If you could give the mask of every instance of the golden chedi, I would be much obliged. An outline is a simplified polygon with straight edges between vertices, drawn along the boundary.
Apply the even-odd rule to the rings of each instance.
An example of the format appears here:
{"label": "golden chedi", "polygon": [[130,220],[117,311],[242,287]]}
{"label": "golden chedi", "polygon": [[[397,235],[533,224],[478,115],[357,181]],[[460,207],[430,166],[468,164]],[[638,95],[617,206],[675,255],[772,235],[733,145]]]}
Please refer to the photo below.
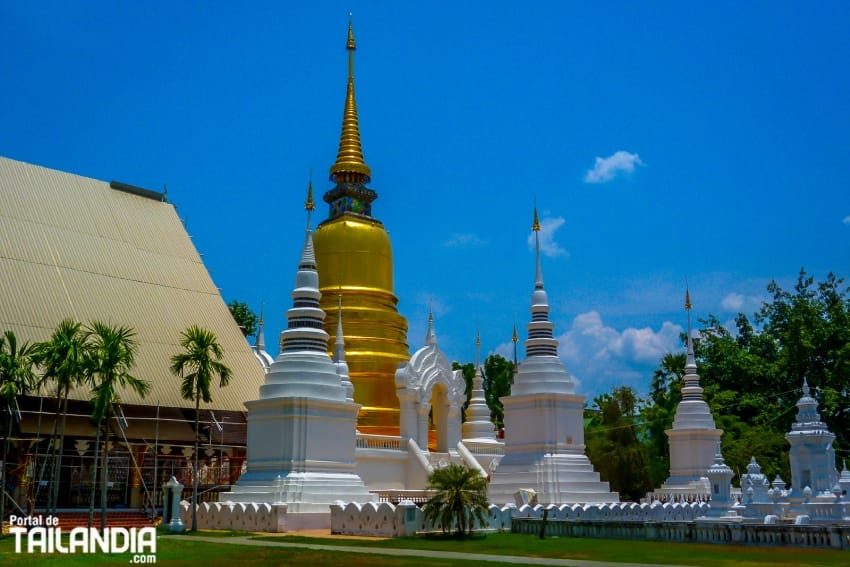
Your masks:
{"label": "golden chedi", "polygon": [[366,186],[370,181],[371,172],[363,157],[354,91],[354,74],[353,70],[355,43],[352,27],[349,23],[347,47],[349,58],[348,81],[337,161],[330,167],[330,181],[335,185],[322,197],[329,205],[329,218],[319,224],[313,237],[321,292],[321,306],[327,315],[323,327],[331,337],[329,348],[335,343],[339,313],[337,307],[340,300],[347,359],[356,402],[362,405],[358,419],[358,428],[362,433],[399,434],[399,403],[396,395],[394,378],[397,367],[409,359],[408,346],[406,342],[407,322],[397,311],[398,300],[393,291],[393,266],[390,239],[382,223],[372,216],[371,205],[378,193]]}

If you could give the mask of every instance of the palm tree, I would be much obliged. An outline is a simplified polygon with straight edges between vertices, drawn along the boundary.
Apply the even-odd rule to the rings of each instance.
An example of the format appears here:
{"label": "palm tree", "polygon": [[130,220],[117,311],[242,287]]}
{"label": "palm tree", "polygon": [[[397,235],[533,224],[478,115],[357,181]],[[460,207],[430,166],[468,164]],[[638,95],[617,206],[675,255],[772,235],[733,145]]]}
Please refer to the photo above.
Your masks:
{"label": "palm tree", "polygon": [[26,393],[35,385],[35,375],[33,371],[32,346],[25,342],[19,348],[15,334],[11,331],[7,331],[0,338],[0,399],[8,412],[8,420],[4,435],[1,464],[3,468],[0,472],[0,526],[5,516],[5,494],[8,444],[12,428],[12,418],[17,408],[16,401],[18,396]]}
{"label": "palm tree", "polygon": [[56,385],[57,406],[52,439],[55,434],[60,415],[62,419],[58,449],[53,444],[54,458],[51,491],[48,501],[48,510],[54,511],[58,500],[62,453],[66,423],[68,397],[71,389],[86,380],[86,347],[81,324],[67,318],[59,324],[48,341],[34,344],[33,361],[43,369],[42,382],[53,381]]}
{"label": "palm tree", "polygon": [[[93,409],[92,418],[98,426],[98,436],[103,425],[105,433],[104,451],[100,458],[101,480],[101,530],[106,528],[107,495],[108,479],[107,470],[110,426],[109,421],[113,406],[118,400],[118,390],[129,388],[144,398],[150,388],[150,383],[133,376],[129,373],[134,365],[137,348],[134,331],[128,327],[118,326],[114,327],[95,321],[86,330],[84,334],[88,351],[87,373],[92,379]],[[96,480],[98,441],[96,445],[95,466],[92,477],[92,496],[90,504],[89,528],[92,523],[94,491]]]}
{"label": "palm tree", "polygon": [[223,355],[223,350],[215,334],[208,330],[192,325],[181,334],[180,344],[185,351],[172,356],[170,371],[181,378],[181,395],[183,399],[195,401],[195,440],[193,474],[192,509],[192,532],[197,531],[197,504],[199,484],[199,416],[201,399],[206,403],[212,402],[210,390],[213,377],[218,375],[220,388],[227,386],[232,375],[231,369],[221,362]]}
{"label": "palm tree", "polygon": [[476,520],[481,524],[485,524],[488,510],[486,479],[479,472],[457,464],[449,464],[448,466],[434,470],[429,476],[429,489],[436,491],[423,508],[425,520],[441,527],[444,533],[448,533],[454,523],[459,537],[471,533]]}

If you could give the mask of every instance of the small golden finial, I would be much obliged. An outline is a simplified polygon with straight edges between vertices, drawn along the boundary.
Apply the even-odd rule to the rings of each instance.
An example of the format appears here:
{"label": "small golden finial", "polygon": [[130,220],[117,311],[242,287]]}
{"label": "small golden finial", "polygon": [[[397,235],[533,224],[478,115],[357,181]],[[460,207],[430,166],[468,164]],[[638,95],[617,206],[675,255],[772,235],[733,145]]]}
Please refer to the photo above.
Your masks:
{"label": "small golden finial", "polygon": [[686,287],[685,304],[684,306],[686,310],[688,310],[692,309],[691,298],[690,300],[689,289],[689,285],[686,277]]}
{"label": "small golden finial", "polygon": [[308,188],[307,199],[305,203],[305,211],[311,212],[315,209],[315,205],[313,197],[312,174],[312,169],[311,172],[310,179],[308,183]]}
{"label": "small golden finial", "polygon": [[432,305],[432,301],[430,299],[429,301],[429,316],[428,320],[429,324],[433,324],[434,320],[433,315]]}
{"label": "small golden finial", "polygon": [[481,342],[480,339],[480,325],[477,329],[476,339],[475,343],[476,347],[480,347]]}
{"label": "small golden finial", "polygon": [[534,209],[534,216],[532,230],[536,232],[540,232],[540,226],[537,209],[536,207],[536,203],[535,202]]}
{"label": "small golden finial", "polygon": [[517,343],[518,341],[518,337],[517,330],[515,322],[513,328],[512,342]]}
{"label": "small golden finial", "polygon": [[355,40],[353,30],[352,14],[350,11],[349,16],[349,22],[347,43],[346,48],[349,50],[355,50],[356,48]]}

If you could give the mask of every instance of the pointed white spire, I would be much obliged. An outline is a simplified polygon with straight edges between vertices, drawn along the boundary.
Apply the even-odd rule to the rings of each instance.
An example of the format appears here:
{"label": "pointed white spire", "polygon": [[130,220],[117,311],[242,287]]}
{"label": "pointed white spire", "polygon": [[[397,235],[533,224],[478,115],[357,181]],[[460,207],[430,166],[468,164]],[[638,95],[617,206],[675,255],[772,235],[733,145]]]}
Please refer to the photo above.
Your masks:
{"label": "pointed white spire", "polygon": [[265,351],[264,328],[264,318],[263,314],[264,308],[264,304],[262,304],[261,307],[260,315],[258,324],[258,328],[255,341],[256,349],[258,352]]}
{"label": "pointed white spire", "polygon": [[528,338],[525,342],[527,358],[535,356],[558,356],[558,343],[553,334],[554,325],[549,321],[549,309],[548,298],[543,283],[539,244],[539,237],[540,225],[536,205],[534,209],[534,217],[532,229],[535,235],[536,273],[536,279],[532,298],[531,321],[528,325]]}
{"label": "pointed white spire", "polygon": [[703,389],[700,385],[700,378],[697,372],[692,336],[691,317],[692,304],[688,286],[686,285],[685,303],[684,307],[687,313],[687,355],[680,402],[677,408],[673,426],[673,430],[692,429],[715,429],[715,423],[708,407],[703,398]]}
{"label": "pointed white spire", "polygon": [[483,371],[480,362],[480,329],[476,335],[476,357],[475,374],[473,379],[469,402],[466,412],[466,420],[462,425],[462,439],[472,439],[495,442],[496,438],[495,426],[490,417],[491,413],[487,404],[483,383]]}
{"label": "pointed white spire", "polygon": [[346,391],[346,400],[353,401],[354,386],[350,379],[349,368],[345,359],[345,345],[342,321],[342,296],[340,293],[338,303],[338,320],[335,344],[334,360],[337,369],[337,373],[340,377],[341,383]]}
{"label": "pointed white spire", "polygon": [[432,346],[437,344],[437,341],[434,329],[434,321],[432,308],[429,303],[429,314],[427,332],[426,330],[425,345],[428,346]]}

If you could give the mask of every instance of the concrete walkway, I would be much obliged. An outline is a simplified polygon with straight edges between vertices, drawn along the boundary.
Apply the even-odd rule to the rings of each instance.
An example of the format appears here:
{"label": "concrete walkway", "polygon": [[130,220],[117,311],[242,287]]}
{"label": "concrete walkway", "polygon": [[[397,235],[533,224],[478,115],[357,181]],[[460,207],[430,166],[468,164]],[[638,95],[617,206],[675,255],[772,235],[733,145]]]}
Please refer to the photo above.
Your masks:
{"label": "concrete walkway", "polygon": [[[617,563],[585,560],[493,555],[488,554],[406,549],[367,547],[359,547],[355,545],[330,545],[307,543],[291,543],[271,541],[260,541],[247,536],[235,537],[216,537],[192,536],[190,541],[200,541],[214,543],[231,544],[262,547],[295,548],[344,553],[354,553],[406,557],[424,557],[453,560],[484,561],[529,565],[540,565],[570,567],[649,567],[648,563]],[[160,539],[182,539],[186,536],[173,535],[164,535]],[[683,567],[672,565],[651,564],[656,567]]]}

